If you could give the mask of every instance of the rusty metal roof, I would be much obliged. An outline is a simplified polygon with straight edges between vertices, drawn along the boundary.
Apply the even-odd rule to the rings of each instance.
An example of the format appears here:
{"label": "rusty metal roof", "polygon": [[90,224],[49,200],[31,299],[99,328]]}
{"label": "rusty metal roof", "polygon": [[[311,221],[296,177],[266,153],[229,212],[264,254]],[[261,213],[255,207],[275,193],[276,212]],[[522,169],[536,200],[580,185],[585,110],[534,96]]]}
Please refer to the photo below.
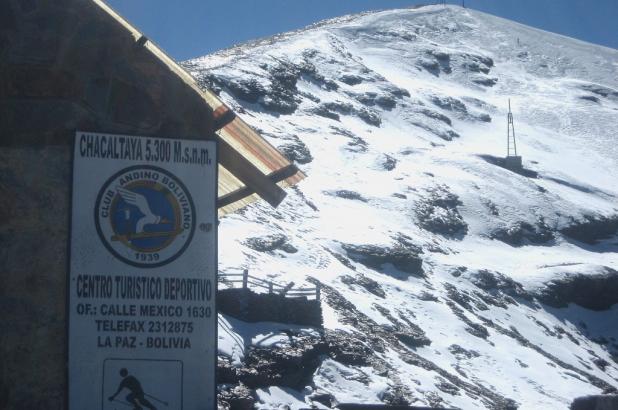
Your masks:
{"label": "rusty metal roof", "polygon": [[274,147],[263,138],[219,99],[212,91],[201,89],[195,79],[153,42],[149,40],[126,20],[101,0],[91,0],[98,6],[128,30],[138,43],[150,51],[165,65],[195,91],[212,110],[215,127],[212,135],[204,136],[205,139],[217,139],[219,144],[219,153],[218,200],[219,216],[235,211],[261,198],[276,207],[286,195],[283,189],[299,182],[306,176]]}

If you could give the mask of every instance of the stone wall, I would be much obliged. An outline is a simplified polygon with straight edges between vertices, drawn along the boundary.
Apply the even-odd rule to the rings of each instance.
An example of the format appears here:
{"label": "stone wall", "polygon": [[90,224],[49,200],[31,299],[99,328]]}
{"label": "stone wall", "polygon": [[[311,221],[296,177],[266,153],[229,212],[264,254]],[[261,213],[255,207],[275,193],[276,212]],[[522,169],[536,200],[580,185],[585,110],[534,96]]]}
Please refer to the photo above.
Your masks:
{"label": "stone wall", "polygon": [[212,135],[212,111],[195,91],[148,50],[125,28],[90,0],[1,0],[0,9],[0,316],[0,410],[53,410],[66,408],[67,376],[66,281],[68,270],[71,176],[71,146],[76,130],[125,134],[185,138],[206,138]]}
{"label": "stone wall", "polygon": [[259,294],[248,289],[232,288],[219,290],[217,294],[217,301],[219,312],[226,314],[247,322],[274,322],[310,326],[322,328],[323,324],[322,313],[320,302],[315,300],[309,300],[304,297],[284,297],[277,294]]}

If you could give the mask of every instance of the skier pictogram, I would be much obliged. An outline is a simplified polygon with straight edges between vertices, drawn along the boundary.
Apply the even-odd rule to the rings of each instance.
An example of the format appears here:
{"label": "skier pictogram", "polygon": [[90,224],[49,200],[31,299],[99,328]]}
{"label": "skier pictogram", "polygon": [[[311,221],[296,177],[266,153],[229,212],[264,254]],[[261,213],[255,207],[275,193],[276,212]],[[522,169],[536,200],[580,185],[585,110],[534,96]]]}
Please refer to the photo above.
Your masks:
{"label": "skier pictogram", "polygon": [[[146,399],[146,396],[167,406],[168,403],[144,392],[141,384],[135,376],[129,374],[128,370],[125,368],[121,368],[120,373],[121,377],[123,378],[118,387],[115,393],[108,398],[109,401],[115,401],[125,405],[130,406],[135,410],[141,410],[144,408],[151,410],[158,410],[150,401]],[[130,392],[125,399],[128,404],[115,398],[125,389]]]}

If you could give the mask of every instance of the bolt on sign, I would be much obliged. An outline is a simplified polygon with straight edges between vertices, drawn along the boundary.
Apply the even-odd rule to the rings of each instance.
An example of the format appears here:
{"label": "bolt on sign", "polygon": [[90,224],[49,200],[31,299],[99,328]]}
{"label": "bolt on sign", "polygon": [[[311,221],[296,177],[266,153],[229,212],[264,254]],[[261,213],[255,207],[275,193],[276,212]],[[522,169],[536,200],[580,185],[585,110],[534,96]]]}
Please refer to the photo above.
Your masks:
{"label": "bolt on sign", "polygon": [[77,132],[74,148],[72,215],[69,286],[69,410],[116,410],[125,408],[144,409],[197,410],[216,408],[215,379],[217,322],[215,305],[217,260],[216,212],[217,184],[216,142],[129,136]]}

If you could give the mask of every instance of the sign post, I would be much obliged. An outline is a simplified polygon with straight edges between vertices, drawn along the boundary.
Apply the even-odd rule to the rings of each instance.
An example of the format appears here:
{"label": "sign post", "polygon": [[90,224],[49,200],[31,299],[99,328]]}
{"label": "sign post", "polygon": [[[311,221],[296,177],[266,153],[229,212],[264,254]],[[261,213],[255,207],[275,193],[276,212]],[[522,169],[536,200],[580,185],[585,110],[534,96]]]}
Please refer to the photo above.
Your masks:
{"label": "sign post", "polygon": [[217,320],[215,303],[217,266],[217,157],[216,142],[128,136],[77,132],[74,147],[72,216],[69,286],[69,410],[114,410],[122,408],[197,410],[216,408],[216,342]]}

